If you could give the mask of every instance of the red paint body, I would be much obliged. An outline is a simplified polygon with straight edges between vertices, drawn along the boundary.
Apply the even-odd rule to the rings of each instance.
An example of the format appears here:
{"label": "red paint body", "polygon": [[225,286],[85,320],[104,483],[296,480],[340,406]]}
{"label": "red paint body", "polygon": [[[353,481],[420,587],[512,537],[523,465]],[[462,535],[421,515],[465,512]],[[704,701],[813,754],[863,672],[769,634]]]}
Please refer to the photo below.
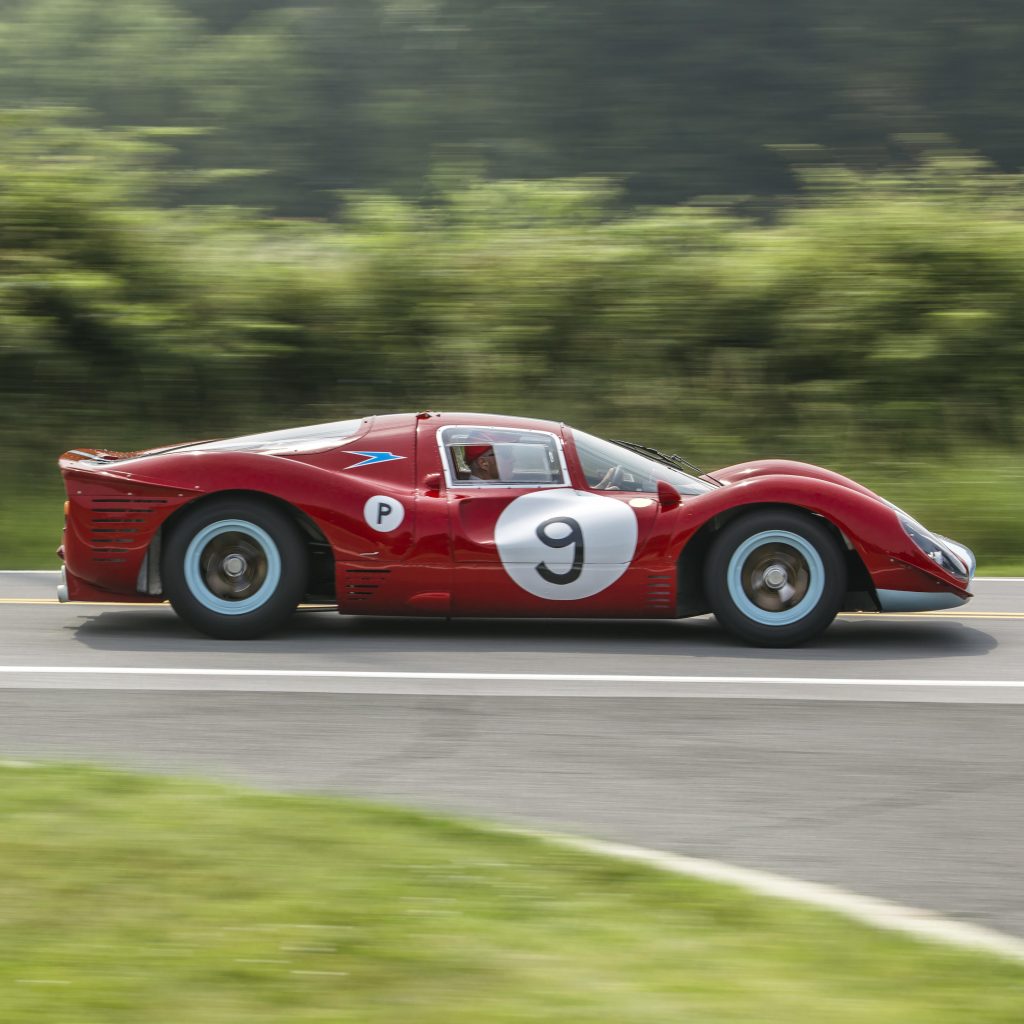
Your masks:
{"label": "red paint body", "polygon": [[[626,503],[636,518],[637,544],[628,568],[601,592],[574,600],[550,600],[525,591],[505,570],[494,537],[501,511],[530,488],[501,486],[482,489],[447,482],[437,434],[441,427],[463,425],[549,432],[560,442],[571,489],[593,493],[583,473],[571,429],[562,424],[500,416],[422,413],[368,417],[355,437],[340,446],[298,454],[179,447],[98,460],[115,454],[91,450],[63,455],[60,462],[70,500],[62,549],[70,600],[160,601],[160,595],[140,592],[140,569],[160,530],[184,507],[207,496],[228,491],[256,492],[288,504],[314,523],[333,553],[338,610],[352,614],[666,618],[708,610],[681,599],[689,588],[699,593],[699,569],[679,559],[695,536],[745,508],[766,505],[798,507],[825,518],[839,530],[866,569],[867,589],[971,596],[962,584],[916,548],[900,525],[895,511],[864,486],[820,467],[785,461],[752,462],[717,471],[713,477],[726,484],[667,508],[655,494],[601,490],[601,497]],[[363,509],[373,496],[393,498],[405,508],[402,525],[387,533],[370,528]],[[365,457],[353,452],[387,452],[389,461],[358,465]]]}

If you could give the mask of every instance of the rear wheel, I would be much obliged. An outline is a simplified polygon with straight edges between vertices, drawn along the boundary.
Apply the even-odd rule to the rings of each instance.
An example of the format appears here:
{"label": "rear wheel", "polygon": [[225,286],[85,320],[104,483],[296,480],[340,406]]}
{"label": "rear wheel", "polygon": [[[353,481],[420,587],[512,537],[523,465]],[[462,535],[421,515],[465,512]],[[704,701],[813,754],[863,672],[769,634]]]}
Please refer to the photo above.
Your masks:
{"label": "rear wheel", "polygon": [[808,514],[788,509],[772,509],[749,513],[728,524],[714,541],[705,564],[705,590],[715,616],[723,626],[746,641],[759,646],[782,647],[795,645],[817,636],[829,626],[841,606],[846,590],[846,567],[844,557],[830,529]]}
{"label": "rear wheel", "polygon": [[178,615],[199,631],[220,639],[251,639],[280,627],[289,618],[306,592],[309,571],[307,548],[296,525],[282,509],[258,499],[225,497],[208,500],[187,511],[174,526],[164,546],[161,567],[165,592]]}

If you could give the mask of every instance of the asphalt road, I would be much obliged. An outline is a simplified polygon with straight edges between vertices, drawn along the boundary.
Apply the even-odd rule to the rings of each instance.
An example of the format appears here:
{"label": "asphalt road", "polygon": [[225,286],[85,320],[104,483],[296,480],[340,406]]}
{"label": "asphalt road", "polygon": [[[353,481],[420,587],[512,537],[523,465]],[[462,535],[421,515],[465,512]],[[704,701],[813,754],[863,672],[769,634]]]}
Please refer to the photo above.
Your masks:
{"label": "asphalt road", "polygon": [[285,634],[252,643],[218,642],[192,634],[166,607],[58,606],[52,600],[55,575],[0,574],[0,757],[80,759],[160,771],[200,773],[268,788],[354,794],[707,857],[835,885],[1024,936],[1024,581],[976,582],[977,597],[963,612],[918,616],[846,616],[818,642],[793,651],[760,651],[735,644],[710,619],[633,623],[377,620],[302,611]]}

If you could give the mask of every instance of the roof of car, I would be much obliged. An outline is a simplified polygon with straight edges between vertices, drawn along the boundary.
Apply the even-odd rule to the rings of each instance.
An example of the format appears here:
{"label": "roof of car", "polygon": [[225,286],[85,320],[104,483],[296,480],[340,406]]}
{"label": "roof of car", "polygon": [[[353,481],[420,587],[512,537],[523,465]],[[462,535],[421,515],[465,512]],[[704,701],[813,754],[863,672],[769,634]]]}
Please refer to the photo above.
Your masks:
{"label": "roof of car", "polygon": [[[416,414],[421,418],[436,418],[439,426],[459,424],[526,429],[544,430],[558,433],[564,425],[556,421],[520,416],[502,415],[489,413],[460,411],[450,412],[427,411]],[[386,417],[378,417],[378,421]]]}

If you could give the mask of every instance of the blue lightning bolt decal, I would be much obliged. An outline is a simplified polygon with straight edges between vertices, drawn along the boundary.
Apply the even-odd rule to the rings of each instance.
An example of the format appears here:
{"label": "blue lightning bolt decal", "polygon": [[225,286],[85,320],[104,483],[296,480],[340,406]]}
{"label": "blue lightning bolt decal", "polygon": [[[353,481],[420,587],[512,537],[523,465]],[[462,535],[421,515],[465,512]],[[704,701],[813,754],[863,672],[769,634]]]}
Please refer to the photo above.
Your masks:
{"label": "blue lightning bolt decal", "polygon": [[346,454],[364,456],[364,460],[344,468],[349,469],[358,468],[369,465],[379,464],[406,458],[389,452],[371,451],[346,451]]}

